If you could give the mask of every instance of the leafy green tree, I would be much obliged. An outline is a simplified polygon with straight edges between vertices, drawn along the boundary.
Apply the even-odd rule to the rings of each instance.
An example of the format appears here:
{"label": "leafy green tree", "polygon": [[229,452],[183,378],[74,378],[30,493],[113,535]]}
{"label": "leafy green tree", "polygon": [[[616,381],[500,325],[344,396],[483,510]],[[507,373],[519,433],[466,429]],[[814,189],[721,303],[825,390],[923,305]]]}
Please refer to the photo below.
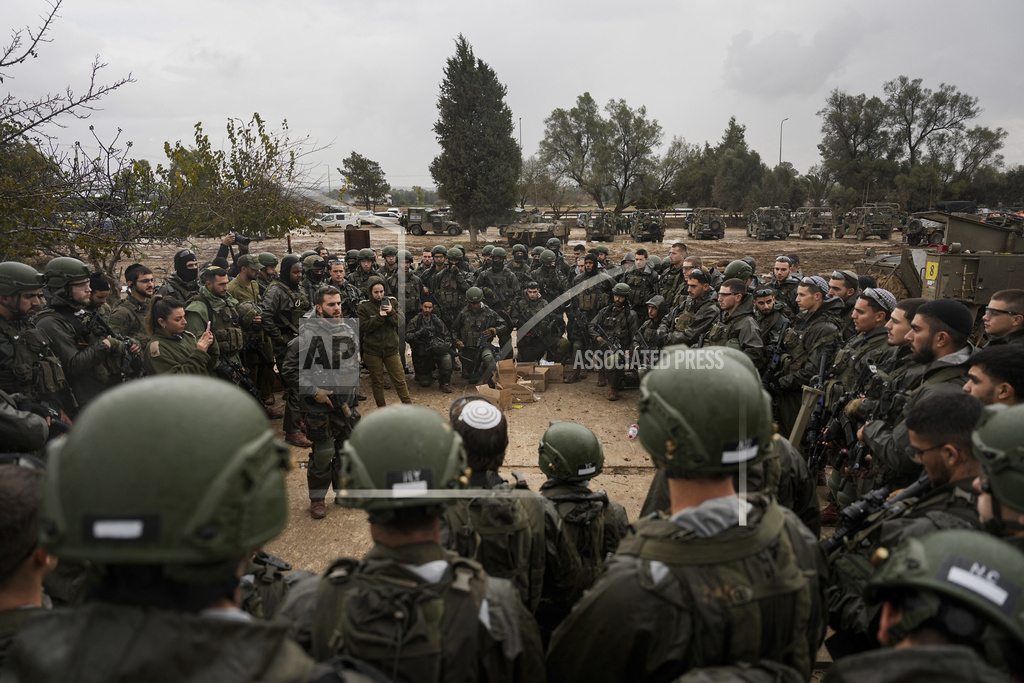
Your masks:
{"label": "leafy green tree", "polygon": [[787,161],[764,174],[758,196],[757,204],[770,206],[783,205],[793,209],[803,206],[806,201],[808,193],[807,181],[801,178],[793,166]]}
{"label": "leafy green tree", "polygon": [[456,41],[456,53],[447,60],[437,106],[439,117],[434,129],[442,151],[430,164],[430,172],[438,187],[439,193],[450,205],[457,221],[469,230],[471,243],[475,244],[477,231],[516,204],[518,182],[522,164],[521,152],[515,139],[511,110],[505,102],[506,88],[498,79],[493,69],[482,60],[476,58],[466,38],[460,34]]}
{"label": "leafy green tree", "polygon": [[664,155],[657,159],[650,170],[640,177],[637,184],[639,192],[635,200],[636,206],[651,207],[662,209],[669,208],[682,196],[679,192],[680,183],[679,178],[700,153],[696,147],[687,143],[682,138],[674,137]]}
{"label": "leafy green tree", "polygon": [[349,192],[353,193],[364,206],[364,208],[375,210],[378,202],[388,193],[389,187],[384,174],[378,162],[372,160],[353,151],[343,162],[343,166],[337,170],[342,176],[346,177],[349,185]]}
{"label": "leafy green tree", "polygon": [[716,206],[733,213],[744,212],[754,208],[757,203],[756,192],[766,168],[762,162],[758,153],[750,149],[745,140],[745,127],[737,123],[735,117],[731,117],[719,145],[715,151],[717,167],[712,194]]}
{"label": "leafy green tree", "polygon": [[912,167],[920,162],[925,143],[933,136],[943,133],[956,133],[964,130],[966,123],[979,115],[978,99],[960,92],[952,85],[941,83],[938,92],[922,86],[922,79],[911,79],[902,75],[884,84],[883,88],[886,95],[886,121],[896,152]]}
{"label": "leafy green tree", "polygon": [[978,126],[962,132],[937,134],[929,140],[926,162],[938,170],[943,186],[943,197],[953,199],[961,197],[967,186],[971,184],[977,174],[986,169],[997,169],[1003,165],[1003,156],[997,152],[1003,147],[1007,133],[1001,127],[994,130],[984,127]]}
{"label": "leafy green tree", "polygon": [[545,120],[545,135],[540,145],[540,154],[542,161],[557,173],[572,180],[596,202],[599,209],[604,207],[605,191],[610,182],[605,164],[600,163],[602,148],[608,136],[608,124],[601,115],[598,105],[588,91],[577,98],[575,107],[568,110],[556,109]]}
{"label": "leafy green tree", "polygon": [[634,201],[639,180],[646,174],[654,170],[653,150],[661,143],[662,129],[657,120],[647,121],[646,108],[642,106],[635,110],[630,108],[623,99],[609,101],[605,109],[608,115],[606,126],[607,135],[599,147],[599,164],[604,168],[614,204],[616,215]]}
{"label": "leafy green tree", "polygon": [[865,94],[853,95],[834,89],[826,100],[826,106],[817,113],[822,120],[821,128],[822,140],[818,145],[823,161],[824,170],[840,184],[865,191],[870,177],[878,175],[873,162],[886,156],[890,148],[890,136],[886,128],[887,110],[882,100],[876,97],[868,98]]}
{"label": "leafy green tree", "polygon": [[692,148],[685,164],[677,175],[674,186],[674,193],[677,199],[683,200],[693,207],[708,207],[713,205],[713,190],[718,164],[715,151],[706,141],[703,148]]}

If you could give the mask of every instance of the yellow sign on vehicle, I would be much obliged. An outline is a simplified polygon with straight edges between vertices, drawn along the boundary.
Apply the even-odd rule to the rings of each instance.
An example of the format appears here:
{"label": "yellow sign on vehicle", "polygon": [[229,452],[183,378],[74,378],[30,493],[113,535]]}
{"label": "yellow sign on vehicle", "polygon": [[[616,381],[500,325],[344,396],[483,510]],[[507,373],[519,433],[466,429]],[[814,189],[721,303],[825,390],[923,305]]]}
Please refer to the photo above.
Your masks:
{"label": "yellow sign on vehicle", "polygon": [[927,264],[925,278],[927,280],[933,280],[937,279],[939,267],[939,263],[936,261],[928,261]]}

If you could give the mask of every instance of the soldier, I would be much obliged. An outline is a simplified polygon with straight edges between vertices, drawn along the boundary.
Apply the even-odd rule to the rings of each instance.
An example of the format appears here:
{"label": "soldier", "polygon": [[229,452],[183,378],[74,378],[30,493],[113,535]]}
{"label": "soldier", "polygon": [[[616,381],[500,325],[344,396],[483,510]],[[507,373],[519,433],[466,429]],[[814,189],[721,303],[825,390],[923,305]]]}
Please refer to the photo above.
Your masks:
{"label": "soldier", "polygon": [[467,306],[457,316],[451,330],[456,340],[456,345],[465,361],[463,365],[463,374],[471,384],[490,380],[496,366],[492,341],[504,331],[505,322],[498,315],[483,303],[483,291],[477,287],[470,287],[466,293]]}
{"label": "soldier", "polygon": [[[571,345],[563,336],[565,329],[565,323],[560,310],[554,310],[544,316],[543,312],[548,304],[540,295],[540,285],[531,281],[525,285],[525,297],[518,300],[513,319],[517,328],[517,337],[518,357],[521,362],[536,362],[546,357],[549,362],[566,363],[571,355]],[[567,375],[562,380],[567,383],[574,381]],[[579,370],[572,370],[578,376]]]}
{"label": "soldier", "polygon": [[[640,319],[647,319],[647,303],[654,295],[658,294],[658,277],[653,268],[647,261],[648,253],[645,249],[639,248],[632,259],[632,267],[628,267],[619,277],[619,281],[630,286],[630,298],[629,303]],[[631,255],[627,253],[627,259]]]}
{"label": "soldier", "polygon": [[[610,303],[612,286],[616,283],[610,275],[600,272],[595,254],[587,254],[584,258],[584,272],[576,277],[572,284],[573,291],[577,292],[570,301],[568,335],[573,347],[574,357],[580,357],[586,352],[593,349],[592,338],[589,326],[600,311]],[[599,370],[597,386],[602,387],[607,385],[606,371],[603,367]]]}
{"label": "soldier", "polygon": [[300,364],[300,348],[303,338],[297,337],[289,341],[281,372],[287,385],[298,387],[302,415],[306,425],[306,436],[313,443],[306,472],[310,503],[310,514],[313,519],[323,519],[326,515],[325,499],[329,488],[333,485],[337,504],[341,493],[342,449],[345,441],[360,418],[357,399],[358,368],[356,354],[358,341],[349,325],[343,322],[341,293],[334,286],[328,285],[317,290],[315,301],[316,317],[329,322],[324,331],[330,330],[332,345],[344,339],[353,367],[352,384],[338,387],[337,382],[324,380],[316,382],[302,381],[304,371]]}
{"label": "soldier", "polygon": [[878,606],[866,602],[863,590],[874,570],[871,560],[877,558],[875,551],[882,546],[893,546],[905,538],[920,537],[941,529],[980,528],[976,499],[972,491],[972,482],[982,470],[972,451],[971,434],[981,414],[982,406],[979,401],[961,392],[948,390],[925,398],[912,409],[907,420],[910,437],[910,456],[928,475],[920,481],[924,491],[910,496],[870,517],[862,528],[852,528],[828,559],[832,569],[829,592],[830,624],[838,633],[826,643],[834,659],[875,646],[870,625],[877,622]]}
{"label": "soldier", "polygon": [[283,417],[283,413],[273,408],[274,399],[273,392],[275,379],[274,370],[273,345],[264,331],[265,327],[273,325],[269,318],[263,319],[261,307],[262,297],[259,291],[258,278],[262,265],[257,256],[249,254],[241,254],[236,261],[239,271],[238,275],[228,283],[227,294],[238,301],[238,311],[240,318],[252,320],[248,328],[243,329],[243,350],[240,355],[243,365],[248,371],[259,393],[269,419],[279,419]]}
{"label": "soldier", "polygon": [[604,462],[602,445],[592,431],[583,425],[564,421],[551,421],[539,444],[539,467],[549,478],[540,488],[539,493],[552,502],[562,522],[563,529],[575,547],[580,559],[583,591],[588,589],[596,579],[606,559],[614,555],[621,539],[625,537],[629,525],[623,505],[609,501],[606,491],[592,491],[589,486],[591,480],[602,472]]}
{"label": "soldier", "polygon": [[[274,358],[281,363],[285,357],[288,342],[298,335],[300,318],[310,309],[310,303],[299,285],[302,274],[302,265],[297,256],[290,253],[281,260],[281,276],[269,286],[263,300],[263,310],[273,323],[266,328],[274,348]],[[301,416],[296,387],[289,386],[282,427],[285,433],[285,442],[301,448],[311,447],[312,443],[300,431]]]}
{"label": "soldier", "polygon": [[89,301],[85,308],[91,313],[100,315],[105,319],[109,317],[111,307],[108,302],[111,292],[111,288],[110,283],[102,272],[97,271],[92,273],[89,278],[90,290],[90,294]]}
{"label": "soldier", "polygon": [[257,257],[261,267],[257,278],[257,282],[260,296],[259,300],[262,301],[267,289],[277,276],[277,268],[279,261],[277,257],[271,252],[262,252]]}
{"label": "soldier", "polygon": [[882,604],[876,638],[886,648],[840,659],[830,667],[824,681],[834,683],[872,680],[882,683],[901,681],[964,681],[987,682],[1018,680],[1024,671],[1020,650],[1024,642],[1024,625],[1021,618],[1022,577],[1024,573],[1024,556],[996,539],[972,531],[950,530],[910,539],[897,546],[866,587],[868,598]]}
{"label": "soldier", "polygon": [[354,318],[356,309],[361,299],[359,290],[347,279],[345,263],[343,260],[334,260],[329,263],[328,271],[329,275],[328,284],[338,289],[342,296],[342,307],[343,317],[348,318]]}
{"label": "soldier", "polygon": [[354,276],[359,266],[359,256],[360,250],[356,249],[351,249],[346,252],[345,258],[346,268],[350,278]]}
{"label": "soldier", "polygon": [[[770,287],[760,287],[754,291],[752,297],[755,308],[755,319],[758,324],[763,344],[766,350],[777,349],[783,333],[790,323],[790,319],[785,312],[785,305],[776,301],[774,290]],[[766,360],[771,361],[770,355]]]}
{"label": "soldier", "polygon": [[927,302],[918,307],[906,338],[912,349],[912,359],[920,365],[912,373],[908,372],[900,388],[904,396],[902,410],[893,412],[897,419],[877,420],[867,423],[859,430],[858,438],[865,443],[872,455],[872,464],[879,469],[874,485],[898,487],[912,482],[920,471],[920,466],[908,459],[909,439],[906,424],[907,414],[916,403],[940,385],[949,383],[959,390],[967,380],[968,360],[975,350],[968,340],[973,327],[973,317],[967,307],[956,301],[942,299]]}
{"label": "soldier", "polygon": [[365,248],[358,251],[358,268],[348,274],[352,284],[357,287],[364,299],[370,296],[368,285],[369,279],[380,274],[375,266],[375,255],[372,249]]}
{"label": "soldier", "polygon": [[793,272],[793,264],[791,259],[785,255],[776,256],[773,272],[774,278],[770,286],[775,290],[776,300],[783,304],[787,317],[794,319],[799,312],[796,302],[797,288],[800,280]]}
{"label": "soldier", "polygon": [[601,244],[594,247],[593,251],[597,258],[597,262],[598,270],[603,270],[611,267],[612,264],[607,261],[610,251],[607,245]]}
{"label": "soldier", "polygon": [[[384,259],[384,263],[379,273],[386,283],[397,278],[397,274],[399,269],[398,258],[398,248],[392,245],[387,245],[382,249],[381,253]],[[389,295],[393,296],[397,296],[396,290],[389,290]]]}
{"label": "soldier", "polygon": [[50,307],[37,314],[35,324],[52,341],[52,347],[65,371],[69,383],[80,408],[104,391],[120,382],[124,376],[122,369],[122,357],[127,353],[141,365],[140,349],[133,343],[127,344],[109,335],[105,328],[105,322],[94,324],[93,316],[85,312],[90,293],[89,268],[80,260],[68,257],[58,257],[48,263],[44,272],[47,287],[53,295]]}
{"label": "soldier", "polygon": [[141,348],[145,348],[149,340],[146,325],[149,304],[155,292],[155,278],[152,270],[140,264],[133,264],[124,270],[125,278],[128,283],[128,295],[118,302],[106,318],[112,329],[118,334],[131,338],[136,341]]}
{"label": "soldier", "polygon": [[44,277],[28,264],[10,261],[0,264],[0,390],[10,394],[21,393],[38,402],[44,402],[57,411],[63,411],[62,421],[69,422],[68,415],[76,413],[77,404],[67,381],[64,369],[46,333],[32,324],[31,319],[40,305]]}
{"label": "soldier", "polygon": [[453,393],[450,384],[452,369],[452,353],[451,348],[454,343],[450,332],[442,320],[434,314],[434,302],[427,300],[420,303],[421,311],[407,323],[406,338],[411,346],[416,381],[422,387],[430,387],[436,371],[440,390],[444,393]]}
{"label": "soldier", "polygon": [[324,280],[324,276],[327,266],[326,261],[316,254],[313,254],[302,258],[302,277],[300,282],[300,286],[307,300],[312,302],[318,289],[323,286]]}
{"label": "soldier", "polygon": [[452,323],[454,326],[454,318],[463,308],[465,295],[470,286],[469,280],[459,267],[463,259],[463,254],[461,250],[453,247],[444,254],[448,265],[442,270],[433,274],[429,284],[429,294],[439,306],[443,307],[443,312],[439,311],[447,324],[449,316],[453,318]]}
{"label": "soldier", "polygon": [[644,320],[640,325],[636,339],[638,343],[637,349],[645,352],[646,356],[645,365],[653,364],[656,356],[655,351],[660,348],[658,338],[658,329],[666,311],[665,299],[660,295],[654,295],[647,303]]}
{"label": "soldier", "polygon": [[[543,680],[541,645],[536,623],[528,614],[509,581],[488,576],[480,564],[445,550],[440,541],[440,518],[449,499],[438,496],[418,498],[408,494],[417,490],[436,494],[465,487],[466,456],[461,437],[435,412],[418,406],[400,406],[365,416],[345,445],[345,482],[354,490],[342,498],[345,506],[367,510],[373,547],[362,560],[347,558],[335,560],[315,585],[291,590],[281,611],[284,617],[297,621],[298,639],[320,661],[341,654],[358,657],[378,666],[396,681],[488,680],[517,682]],[[406,608],[367,609],[368,601]],[[384,495],[401,489],[406,495]]]}
{"label": "soldier", "polygon": [[[208,329],[214,336],[215,344],[210,347],[209,353],[217,359],[218,370],[227,380],[232,368],[248,376],[241,361],[241,352],[244,347],[243,317],[239,311],[239,301],[227,293],[229,282],[226,270],[215,267],[204,269],[201,276],[202,286],[198,295],[186,308],[186,330],[190,332],[198,339]],[[248,326],[262,321],[258,311],[250,308]],[[220,369],[225,365],[234,366],[227,370]]]}
{"label": "soldier", "polygon": [[552,251],[555,255],[555,266],[562,276],[568,280],[571,268],[564,258],[561,252],[562,243],[560,239],[556,237],[550,237],[545,244],[545,249]]}
{"label": "soldier", "polygon": [[764,348],[758,325],[754,318],[753,296],[751,297],[744,282],[738,279],[731,279],[723,282],[718,295],[718,304],[721,311],[719,318],[714,321],[706,336],[705,342],[706,346],[727,346],[739,349],[748,356],[760,372],[765,366]]}
{"label": "soldier", "polygon": [[665,318],[659,327],[661,345],[686,344],[692,346],[701,346],[704,337],[720,313],[714,292],[706,275],[702,270],[695,269],[689,272],[686,289],[690,295],[682,300],[677,299],[678,303]]}
{"label": "soldier", "polygon": [[540,267],[531,272],[535,281],[541,285],[542,296],[549,303],[560,297],[568,288],[568,282],[556,266],[556,257],[554,253],[546,249],[540,253]]}
{"label": "soldier", "polygon": [[[395,250],[396,268],[384,278],[387,291],[397,299],[399,307],[403,309],[406,321],[410,321],[419,313],[421,293],[423,287],[422,280],[411,271],[413,259],[411,252],[405,250],[399,251]],[[407,364],[406,349],[406,326],[399,327],[399,347],[403,370],[406,375],[412,374]]]}
{"label": "soldier", "polygon": [[739,259],[729,263],[724,272],[723,276],[726,280],[735,278],[743,281],[748,291],[752,294],[758,289],[760,285],[754,273],[753,268],[750,263],[743,259]]}
{"label": "soldier", "polygon": [[973,354],[967,362],[969,369],[963,390],[982,401],[986,405],[998,404],[1013,405],[1024,402],[1024,353],[1010,345],[1005,344],[985,348]]}
{"label": "soldier", "polygon": [[840,331],[835,317],[842,306],[842,301],[829,295],[827,283],[819,275],[803,279],[798,287],[797,304],[802,313],[791,324],[783,336],[778,371],[768,382],[777,387],[774,391],[777,402],[777,420],[782,435],[790,435],[801,406],[802,386],[814,384],[816,380],[828,366],[840,340]]}
{"label": "soldier", "polygon": [[678,241],[671,246],[668,257],[669,266],[663,269],[659,279],[658,292],[664,297],[670,308],[674,307],[677,298],[682,299],[687,296],[687,277],[690,271],[684,271],[683,267],[687,252],[685,244]]}
{"label": "soldier", "polygon": [[513,260],[507,264],[506,269],[514,275],[515,275],[519,283],[519,292],[529,282],[533,280],[527,261],[528,255],[528,251],[525,245],[517,244],[512,247]]}
{"label": "soldier", "polygon": [[545,249],[543,246],[535,246],[531,251],[530,271],[535,271],[542,265],[540,257]]}
{"label": "soldier", "polygon": [[186,329],[186,315],[183,303],[173,298],[155,295],[147,312],[147,329],[149,341],[142,355],[147,375],[174,374],[184,374],[204,376],[212,376],[216,371],[218,356],[208,351],[215,341],[213,333],[205,329],[198,338]]}
{"label": "soldier", "polygon": [[1000,537],[1019,550],[1024,551],[1024,487],[1020,484],[1024,474],[1024,438],[1020,429],[1021,419],[1024,415],[1024,409],[1020,405],[1012,407],[994,406],[985,408],[972,436],[974,455],[981,463],[982,471],[972,484],[978,500],[979,518],[985,530]]}
{"label": "soldier", "polygon": [[[605,352],[599,367],[607,367],[607,381],[609,386],[608,401],[618,401],[618,393],[623,387],[624,371],[631,359],[626,355],[631,348],[639,327],[637,316],[627,305],[629,286],[623,283],[617,283],[612,289],[613,301],[596,315],[589,325],[589,330],[597,348]],[[610,358],[608,351],[614,352],[614,356]],[[599,379],[602,372],[599,368]]]}
{"label": "soldier", "polygon": [[198,276],[198,261],[195,253],[190,249],[182,249],[175,254],[173,261],[174,270],[156,292],[162,296],[171,296],[186,304],[198,294],[199,287]]}
{"label": "soldier", "polygon": [[839,315],[841,326],[841,336],[844,343],[856,334],[855,328],[852,317],[852,310],[860,293],[858,275],[851,270],[833,271],[829,284],[829,291],[831,295],[843,301],[843,307]]}
{"label": "soldier", "polygon": [[484,290],[485,303],[500,316],[505,324],[505,331],[499,334],[499,346],[503,350],[502,359],[512,358],[511,334],[514,327],[513,311],[520,288],[518,277],[505,267],[506,251],[500,247],[494,247],[489,254],[490,264],[488,270],[480,269],[475,285]]}
{"label": "soldier", "polygon": [[993,294],[983,316],[983,322],[989,345],[998,345],[1009,344],[1020,345],[1024,344],[1024,289],[1006,289]]}
{"label": "soldier", "polygon": [[640,441],[658,468],[667,472],[672,516],[645,519],[635,524],[592,587],[554,634],[547,658],[549,681],[668,681],[693,668],[757,662],[762,659],[789,665],[808,677],[825,630],[821,576],[825,571],[816,539],[794,515],[763,494],[738,497],[731,477],[766,457],[772,435],[769,399],[744,354],[732,349],[679,349],[673,350],[663,367],[650,371],[642,381],[638,424]]}
{"label": "soldier", "polygon": [[[63,681],[82,675],[83,653],[88,653],[90,674],[97,680],[146,680],[289,681],[342,680],[343,663],[319,666],[288,638],[288,624],[251,620],[234,605],[239,570],[256,548],[283,531],[287,520],[287,496],[283,473],[290,463],[287,448],[276,441],[258,405],[233,388],[207,378],[157,377],[123,386],[98,399],[95,408],[84,412],[73,433],[50,448],[40,494],[39,545],[62,560],[94,563],[103,575],[91,601],[75,609],[42,612],[24,623],[4,665],[12,680]],[[141,425],[164,437],[143,448],[130,435]],[[186,428],[196,437],[187,443],[175,437]],[[153,496],[152,487],[139,482],[157,484],[169,494]]]}
{"label": "soldier", "polygon": [[360,303],[357,310],[362,358],[370,373],[373,394],[377,407],[384,407],[386,403],[384,391],[384,374],[388,374],[402,403],[412,403],[401,365],[398,330],[405,326],[405,316],[396,299],[386,296],[384,281],[377,275],[367,281],[371,298]]}
{"label": "soldier", "polygon": [[418,274],[424,286],[423,294],[429,293],[429,289],[432,278],[444,270],[445,266],[445,260],[447,249],[444,245],[436,245],[431,249],[432,259],[432,263],[431,267],[423,270]]}
{"label": "soldier", "polygon": [[530,492],[522,475],[515,472],[516,484],[507,483],[499,474],[508,444],[507,421],[499,409],[486,400],[456,401],[450,411],[453,430],[461,436],[466,450],[470,488],[487,490],[490,494],[475,498],[462,498],[451,505],[442,517],[441,544],[465,557],[479,561],[489,575],[509,579],[515,585],[525,606],[538,617],[542,640],[546,643],[551,632],[564,617],[582,591],[582,570],[579,556],[564,527],[554,504],[541,495]]}

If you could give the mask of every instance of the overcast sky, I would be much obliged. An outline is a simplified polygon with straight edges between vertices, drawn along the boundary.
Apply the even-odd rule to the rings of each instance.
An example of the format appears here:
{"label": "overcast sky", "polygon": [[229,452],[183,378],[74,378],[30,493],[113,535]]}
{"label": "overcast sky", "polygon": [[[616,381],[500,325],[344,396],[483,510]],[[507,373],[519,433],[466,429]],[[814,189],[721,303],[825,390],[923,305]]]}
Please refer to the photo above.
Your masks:
{"label": "overcast sky", "polygon": [[[507,98],[527,157],[536,152],[551,110],[570,107],[587,90],[601,104],[621,98],[634,108],[641,106],[663,126],[665,146],[676,135],[693,144],[719,140],[731,115],[746,127],[747,141],[771,167],[779,161],[780,123],[785,117],[782,157],[803,173],[819,161],[820,120],[816,114],[833,88],[882,96],[882,83],[903,74],[936,88],[944,81],[979,99],[984,111],[976,123],[1009,131],[1004,152],[1008,166],[1024,162],[1024,76],[1019,35],[1024,3],[1008,0],[900,2],[896,0],[861,0],[857,2],[622,0],[486,2],[459,0],[293,0],[286,2],[259,0],[67,0],[40,57],[9,71],[3,86],[24,98],[85,83],[94,54],[107,63],[106,81],[131,72],[136,81],[106,98],[87,124],[73,123],[57,134],[62,143],[92,142],[85,127],[91,122],[103,139],[111,139],[119,127],[134,144],[131,156],[165,164],[164,141],[191,143],[194,123],[201,121],[215,146],[224,144],[225,120],[260,113],[274,128],[287,118],[292,138],[306,137],[327,149],[308,156],[313,177],[338,183],[335,170],[352,150],[379,162],[392,186],[433,185],[427,166],[439,150],[432,129],[443,68],[460,31],[508,88]],[[49,8],[44,0],[2,0],[3,29],[33,24]]]}

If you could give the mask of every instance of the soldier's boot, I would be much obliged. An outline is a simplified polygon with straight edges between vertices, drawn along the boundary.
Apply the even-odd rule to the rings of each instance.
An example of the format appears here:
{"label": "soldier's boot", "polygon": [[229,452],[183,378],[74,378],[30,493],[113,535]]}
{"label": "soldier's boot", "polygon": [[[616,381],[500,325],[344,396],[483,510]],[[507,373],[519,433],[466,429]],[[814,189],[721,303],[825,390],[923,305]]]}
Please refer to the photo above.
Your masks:
{"label": "soldier's boot", "polygon": [[[607,385],[606,369],[601,369],[598,371],[598,375],[597,386],[599,387],[603,387]],[[612,391],[615,391],[613,387]]]}
{"label": "soldier's boot", "polygon": [[580,381],[581,377],[581,371],[578,369],[573,369],[569,374],[564,377],[563,383],[574,383]]}
{"label": "soldier's boot", "polygon": [[310,508],[310,514],[312,519],[323,519],[326,515],[326,506],[324,500],[311,501]]}
{"label": "soldier's boot", "polygon": [[617,401],[619,397],[618,393],[618,389],[613,386],[609,387],[609,391],[607,399],[610,401]]}
{"label": "soldier's boot", "polygon": [[302,448],[312,447],[312,442],[300,431],[286,433],[285,440],[287,444]]}
{"label": "soldier's boot", "polygon": [[450,385],[448,384],[442,384],[440,387],[441,392],[448,394],[452,393],[452,389]]}

